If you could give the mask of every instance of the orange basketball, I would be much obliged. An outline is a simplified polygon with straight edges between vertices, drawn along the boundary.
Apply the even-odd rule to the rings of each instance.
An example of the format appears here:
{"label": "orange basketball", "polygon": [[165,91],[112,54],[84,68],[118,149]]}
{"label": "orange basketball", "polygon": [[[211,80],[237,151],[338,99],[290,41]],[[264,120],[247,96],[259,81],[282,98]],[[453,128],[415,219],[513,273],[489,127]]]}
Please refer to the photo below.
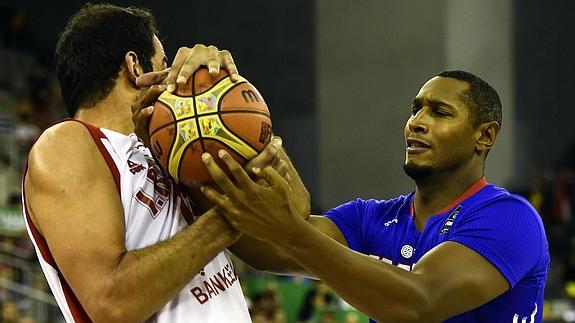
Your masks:
{"label": "orange basketball", "polygon": [[218,150],[224,149],[242,165],[255,156],[270,142],[272,132],[270,114],[267,106],[263,98],[255,87],[242,77],[234,84],[230,79],[226,71],[221,70],[217,77],[211,78],[206,68],[200,68],[190,79],[185,86],[179,86],[173,94],[166,92],[162,93],[154,105],[155,109],[150,121],[149,132],[152,152],[161,165],[177,181],[193,186],[209,183],[213,181],[201,159],[202,153],[207,152],[213,156],[223,170],[228,170],[217,157]]}

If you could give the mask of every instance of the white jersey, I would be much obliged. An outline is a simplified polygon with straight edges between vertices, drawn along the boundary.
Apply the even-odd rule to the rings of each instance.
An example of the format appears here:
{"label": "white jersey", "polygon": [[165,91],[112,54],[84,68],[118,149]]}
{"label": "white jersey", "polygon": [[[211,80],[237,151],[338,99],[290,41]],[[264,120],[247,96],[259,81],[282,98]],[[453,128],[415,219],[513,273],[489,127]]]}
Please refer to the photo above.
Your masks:
{"label": "white jersey", "polygon": [[[140,143],[135,135],[128,136],[109,130],[95,127],[83,123],[89,131],[112,173],[123,205],[126,231],[125,242],[127,250],[140,249],[170,238],[194,221],[193,210],[179,192],[178,185],[167,179],[156,165],[148,149]],[[168,323],[181,322],[251,322],[246,303],[238,279],[228,255],[223,250],[212,260],[171,300],[159,311],[148,320],[148,322]],[[24,211],[28,233],[33,241],[40,263],[50,287],[67,322],[90,322],[89,318],[58,268],[45,241],[34,226],[27,212],[25,201],[25,193],[23,190]]]}

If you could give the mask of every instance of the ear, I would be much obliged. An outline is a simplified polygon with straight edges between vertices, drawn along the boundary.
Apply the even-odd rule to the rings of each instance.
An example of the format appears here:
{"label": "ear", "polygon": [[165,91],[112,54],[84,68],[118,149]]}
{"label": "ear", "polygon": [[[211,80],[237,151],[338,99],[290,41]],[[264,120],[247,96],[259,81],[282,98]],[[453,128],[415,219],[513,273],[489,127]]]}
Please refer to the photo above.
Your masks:
{"label": "ear", "polygon": [[132,51],[130,51],[126,53],[125,58],[125,62],[127,74],[130,80],[135,84],[137,77],[143,74],[143,70],[140,64],[139,63],[138,57],[136,53]]}
{"label": "ear", "polygon": [[496,121],[489,121],[491,122],[486,122],[480,125],[477,130],[477,139],[475,148],[476,152],[480,154],[485,151],[486,152],[490,150],[495,143],[500,127],[499,123]]}

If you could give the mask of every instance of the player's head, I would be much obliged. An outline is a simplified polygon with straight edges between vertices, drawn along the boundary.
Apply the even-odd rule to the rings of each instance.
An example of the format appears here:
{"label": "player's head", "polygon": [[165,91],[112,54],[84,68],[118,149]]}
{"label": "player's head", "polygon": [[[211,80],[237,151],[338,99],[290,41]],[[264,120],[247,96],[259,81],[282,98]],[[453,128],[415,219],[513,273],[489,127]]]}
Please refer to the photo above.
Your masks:
{"label": "player's head", "polygon": [[155,65],[154,56],[162,46],[156,36],[157,32],[155,19],[150,12],[145,9],[131,7],[125,8],[107,4],[89,4],[84,6],[71,17],[66,27],[59,37],[55,53],[55,65],[63,96],[69,115],[74,116],[78,109],[92,106],[109,95],[115,84],[122,68],[126,69],[135,74],[152,71]]}
{"label": "player's head", "polygon": [[445,71],[425,83],[414,100],[412,106],[412,113],[405,127],[405,133],[407,149],[404,169],[408,175],[414,179],[423,179],[437,173],[448,173],[460,169],[475,171],[477,167],[483,167],[484,161],[489,151],[495,142],[502,120],[502,111],[500,99],[495,89],[475,75],[462,71]]}

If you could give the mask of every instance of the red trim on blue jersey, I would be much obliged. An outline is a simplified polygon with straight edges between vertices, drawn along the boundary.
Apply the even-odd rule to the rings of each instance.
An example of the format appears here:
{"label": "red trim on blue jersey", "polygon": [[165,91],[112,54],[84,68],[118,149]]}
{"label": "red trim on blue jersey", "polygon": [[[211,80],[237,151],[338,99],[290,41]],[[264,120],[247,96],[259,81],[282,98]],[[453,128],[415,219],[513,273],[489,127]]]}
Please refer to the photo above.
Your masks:
{"label": "red trim on blue jersey", "polygon": [[[486,186],[488,183],[485,177],[483,177],[475,183],[470,187],[462,194],[451,203],[445,207],[434,213],[437,214],[441,214],[446,212],[450,210],[459,204],[466,199],[472,196]],[[413,198],[410,205],[410,214],[413,219],[414,213]]]}

